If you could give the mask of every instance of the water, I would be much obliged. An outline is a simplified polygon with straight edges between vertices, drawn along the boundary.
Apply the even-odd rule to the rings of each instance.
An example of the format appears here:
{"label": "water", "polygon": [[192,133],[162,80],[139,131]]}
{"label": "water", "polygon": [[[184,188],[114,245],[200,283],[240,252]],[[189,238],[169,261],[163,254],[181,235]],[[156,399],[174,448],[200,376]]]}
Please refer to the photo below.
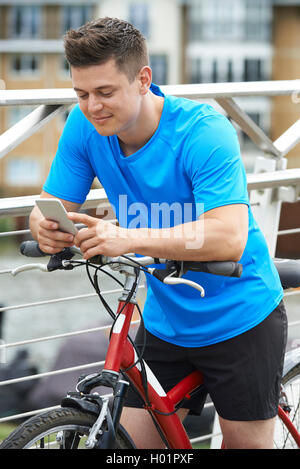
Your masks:
{"label": "water", "polygon": [[[8,343],[74,331],[111,323],[111,319],[97,297],[93,297],[59,303],[10,310],[5,313],[3,328],[3,339]],[[51,273],[46,273],[35,271],[24,272],[15,277],[5,274],[0,274],[0,303],[9,306],[83,294],[95,293],[85,273],[85,266],[71,271],[58,271]],[[40,372],[46,371],[50,369],[59,348],[65,339],[58,339],[24,346],[29,352],[32,360]],[[39,262],[46,263],[45,259],[31,260],[17,254],[13,255],[0,257],[0,270],[9,269],[28,263]],[[286,297],[286,304],[289,322],[300,320],[300,291],[298,295]],[[300,346],[300,325],[289,329],[289,337],[288,348]],[[120,287],[102,274],[100,274],[100,283],[102,291],[111,290]],[[119,292],[104,296],[114,310],[117,306]],[[8,361],[16,352],[16,348],[8,348],[7,354]],[[144,300],[144,290],[141,290],[138,298],[141,306]]]}

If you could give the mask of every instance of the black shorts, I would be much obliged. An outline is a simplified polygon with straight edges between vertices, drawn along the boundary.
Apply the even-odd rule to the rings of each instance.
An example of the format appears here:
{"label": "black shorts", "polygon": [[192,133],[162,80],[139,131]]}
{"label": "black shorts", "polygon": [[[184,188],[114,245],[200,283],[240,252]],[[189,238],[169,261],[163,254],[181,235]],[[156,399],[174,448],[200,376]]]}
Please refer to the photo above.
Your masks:
{"label": "black shorts", "polygon": [[[284,303],[282,301],[273,312],[258,325],[244,333],[231,339],[205,347],[191,348],[182,347],[165,342],[146,331],[146,346],[143,357],[159,381],[166,392],[192,371],[198,370],[203,374],[204,384],[192,398],[184,400],[182,407],[190,409],[191,414],[200,415],[208,393],[219,415],[225,419],[240,421],[265,420],[276,416],[277,412],[287,333],[287,320]],[[129,407],[142,407],[143,403],[135,391],[130,388],[125,405]],[[137,333],[135,342],[138,349],[142,349],[144,336],[141,326]]]}

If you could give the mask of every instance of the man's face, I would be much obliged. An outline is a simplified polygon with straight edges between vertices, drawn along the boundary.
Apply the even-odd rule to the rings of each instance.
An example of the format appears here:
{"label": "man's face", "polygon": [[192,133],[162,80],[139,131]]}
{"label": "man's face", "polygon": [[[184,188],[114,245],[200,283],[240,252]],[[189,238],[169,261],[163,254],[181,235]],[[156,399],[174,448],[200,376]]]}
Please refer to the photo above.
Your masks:
{"label": "man's face", "polygon": [[130,83],[127,75],[118,69],[113,58],[104,64],[81,67],[71,67],[72,78],[73,86],[77,94],[80,108],[86,117],[94,126],[101,136],[108,136],[116,134],[120,136],[134,128],[139,112],[141,102],[139,88],[139,82],[137,78]]}

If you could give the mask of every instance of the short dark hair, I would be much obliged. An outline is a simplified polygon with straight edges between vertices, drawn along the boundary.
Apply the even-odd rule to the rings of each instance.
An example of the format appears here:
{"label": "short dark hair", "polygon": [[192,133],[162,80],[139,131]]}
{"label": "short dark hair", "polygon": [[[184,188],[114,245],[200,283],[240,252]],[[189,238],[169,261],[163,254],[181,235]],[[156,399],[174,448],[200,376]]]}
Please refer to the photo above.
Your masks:
{"label": "short dark hair", "polygon": [[146,41],[141,32],[128,22],[115,18],[106,17],[89,22],[75,30],[69,30],[64,37],[64,45],[66,58],[70,66],[79,67],[102,64],[114,58],[118,68],[127,75],[129,81],[133,81],[140,69],[149,63]]}

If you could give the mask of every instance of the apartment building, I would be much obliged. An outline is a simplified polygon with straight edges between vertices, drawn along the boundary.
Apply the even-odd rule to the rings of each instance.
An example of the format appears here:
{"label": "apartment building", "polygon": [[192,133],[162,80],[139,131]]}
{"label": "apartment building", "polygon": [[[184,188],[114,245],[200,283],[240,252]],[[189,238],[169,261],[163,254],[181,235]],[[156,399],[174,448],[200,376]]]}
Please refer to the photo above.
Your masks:
{"label": "apartment building", "polygon": [[182,35],[183,27],[182,21],[183,21],[182,11],[183,7],[181,0],[100,0],[96,12],[97,16],[108,16],[121,18],[135,25],[143,34],[146,37],[148,45],[150,62],[153,73],[153,81],[158,85],[183,83],[182,56],[184,52]]}
{"label": "apartment building", "polygon": [[[300,78],[300,0],[284,0],[286,1],[275,0],[273,11],[273,48],[274,52],[273,57],[272,80],[283,80],[296,79]],[[273,104],[271,116],[272,120],[271,134],[274,139],[278,137],[300,117],[300,88],[298,92],[291,96],[287,96],[277,97],[273,100]],[[288,154],[288,168],[300,168],[300,143]]]}
{"label": "apartment building", "polygon": [[[6,1],[0,0],[0,74],[1,84],[8,89],[71,88],[71,82],[67,65],[63,53],[62,37],[65,31],[71,28],[76,28],[94,17],[96,1],[89,0],[84,2],[63,0],[34,1],[14,0]],[[56,118],[45,127],[21,144],[0,161],[0,196],[17,196],[38,193],[45,178],[56,150],[58,140],[64,125],[65,115]],[[34,108],[26,107],[14,107],[0,108],[0,133],[4,132]]]}
{"label": "apartment building", "polygon": [[[137,26],[147,38],[154,82],[158,84],[199,83],[292,79],[299,77],[300,0],[289,1],[269,0],[54,0],[0,0],[0,78],[7,89],[42,88],[69,88],[71,84],[68,68],[63,55],[62,35],[68,29],[77,27],[92,18],[102,16],[115,16],[128,20]],[[0,195],[5,196],[16,196],[39,192],[56,150],[57,143],[63,127],[65,116],[60,116],[0,160]],[[299,116],[299,107],[293,105],[291,97],[274,99],[254,98],[238,99],[239,104],[275,139]],[[31,109],[24,107],[0,109],[0,133],[10,127]],[[247,169],[251,171],[257,150],[245,135],[241,133],[241,144]],[[289,167],[299,166],[299,147],[289,155]],[[293,98],[300,101],[300,94]]]}

